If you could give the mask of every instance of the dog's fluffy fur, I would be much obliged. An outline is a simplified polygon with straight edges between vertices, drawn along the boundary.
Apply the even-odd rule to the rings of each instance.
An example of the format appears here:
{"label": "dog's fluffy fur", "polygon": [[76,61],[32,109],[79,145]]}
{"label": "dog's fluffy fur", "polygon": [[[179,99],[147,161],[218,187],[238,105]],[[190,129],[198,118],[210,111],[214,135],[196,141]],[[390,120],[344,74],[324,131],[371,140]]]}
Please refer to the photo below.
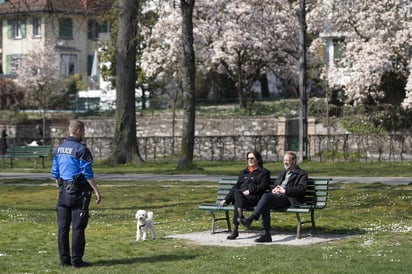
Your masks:
{"label": "dog's fluffy fur", "polygon": [[152,239],[155,240],[156,238],[153,220],[153,212],[149,211],[141,210],[142,209],[136,211],[135,217],[137,221],[136,241],[145,240],[146,240],[147,236],[147,231],[151,229]]}

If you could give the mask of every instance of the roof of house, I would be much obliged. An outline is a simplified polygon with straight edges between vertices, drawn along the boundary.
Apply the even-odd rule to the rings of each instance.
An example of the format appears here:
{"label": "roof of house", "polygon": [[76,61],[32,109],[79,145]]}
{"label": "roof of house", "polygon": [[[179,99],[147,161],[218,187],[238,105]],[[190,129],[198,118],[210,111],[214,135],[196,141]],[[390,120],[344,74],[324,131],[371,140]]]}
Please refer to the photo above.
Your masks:
{"label": "roof of house", "polygon": [[94,14],[102,12],[109,10],[112,6],[114,1],[112,0],[7,0],[9,1],[0,4],[0,15],[25,14],[42,12],[55,13],[83,13]]}

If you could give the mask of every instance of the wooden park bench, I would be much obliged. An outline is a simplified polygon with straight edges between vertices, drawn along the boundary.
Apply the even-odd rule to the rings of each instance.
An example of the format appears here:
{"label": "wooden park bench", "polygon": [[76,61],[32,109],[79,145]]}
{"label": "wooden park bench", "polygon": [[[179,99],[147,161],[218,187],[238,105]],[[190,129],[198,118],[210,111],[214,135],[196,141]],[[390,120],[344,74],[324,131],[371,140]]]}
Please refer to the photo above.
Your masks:
{"label": "wooden park bench", "polygon": [[[316,233],[315,216],[315,211],[326,207],[328,192],[328,188],[330,179],[326,178],[309,178],[305,198],[306,196],[306,205],[294,206],[273,210],[277,212],[295,213],[296,217],[297,227],[296,238],[301,238],[301,229],[304,223],[311,223],[312,229],[312,233]],[[212,217],[212,221],[211,234],[215,233],[216,222],[222,220],[226,221],[228,231],[231,232],[231,220],[228,212],[235,210],[233,205],[219,206],[219,201],[223,200],[226,195],[236,182],[238,178],[223,178],[218,182],[217,198],[215,203],[202,203],[199,205],[199,209],[208,211]],[[310,213],[310,219],[302,220],[301,213]],[[224,212],[223,217],[217,217],[216,212]],[[271,178],[271,185],[273,185],[277,178]],[[253,208],[249,208],[245,211],[253,211]]]}
{"label": "wooden park bench", "polygon": [[49,145],[43,145],[41,146],[14,146],[9,148],[7,154],[3,155],[0,155],[0,156],[3,160],[3,164],[4,166],[4,161],[5,159],[9,159],[11,168],[13,168],[13,164],[14,160],[19,158],[24,159],[34,159],[34,168],[38,167],[37,166],[37,160],[41,159],[43,168],[45,167],[44,160],[45,159],[49,157],[51,152],[51,146]]}

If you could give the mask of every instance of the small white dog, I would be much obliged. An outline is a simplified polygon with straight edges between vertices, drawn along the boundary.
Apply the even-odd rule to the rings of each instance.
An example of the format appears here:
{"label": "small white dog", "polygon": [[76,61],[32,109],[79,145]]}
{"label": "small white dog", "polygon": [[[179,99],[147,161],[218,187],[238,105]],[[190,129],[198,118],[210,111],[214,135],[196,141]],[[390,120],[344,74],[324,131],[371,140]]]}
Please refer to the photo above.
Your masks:
{"label": "small white dog", "polygon": [[147,236],[147,232],[150,228],[152,235],[152,239],[155,240],[156,238],[153,220],[153,212],[148,212],[144,210],[137,210],[135,217],[137,220],[137,222],[136,241],[142,240],[146,240]]}

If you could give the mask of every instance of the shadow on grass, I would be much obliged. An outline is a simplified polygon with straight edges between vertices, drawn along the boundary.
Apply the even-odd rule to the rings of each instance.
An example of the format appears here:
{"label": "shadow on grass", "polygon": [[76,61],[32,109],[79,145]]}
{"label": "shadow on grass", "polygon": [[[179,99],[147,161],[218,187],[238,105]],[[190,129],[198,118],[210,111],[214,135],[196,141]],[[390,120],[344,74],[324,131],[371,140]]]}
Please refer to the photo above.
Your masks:
{"label": "shadow on grass", "polygon": [[164,262],[175,261],[190,260],[195,258],[197,256],[189,255],[182,255],[175,254],[171,255],[161,255],[149,257],[137,257],[120,259],[100,260],[97,261],[93,263],[93,265],[98,266],[106,266],[121,265],[125,265],[139,263],[155,263]]}
{"label": "shadow on grass", "polygon": [[316,229],[316,233],[319,234],[329,234],[348,235],[362,235],[367,233],[367,231],[363,229],[355,228],[338,228],[334,229],[322,228],[320,227]]}
{"label": "shadow on grass", "polygon": [[[310,227],[303,227],[301,230],[301,234],[304,235],[345,235],[349,236],[362,235],[367,233],[367,231],[363,229],[355,228],[341,228],[331,229],[324,227],[317,227],[314,233],[313,232]],[[289,226],[285,227],[286,226],[282,227],[277,227],[274,229],[272,229],[273,233],[282,233],[287,234],[296,231],[296,227]]]}
{"label": "shadow on grass", "polygon": [[191,201],[185,202],[181,202],[183,201],[170,203],[171,202],[163,202],[163,204],[161,200],[157,200],[156,204],[142,206],[136,205],[120,207],[115,207],[109,206],[103,207],[102,205],[101,209],[108,209],[116,211],[119,210],[126,210],[130,211],[134,213],[139,209],[142,209],[150,211],[155,211],[154,213],[156,213],[155,209],[156,210],[159,209],[164,210],[166,206],[167,207],[177,207],[186,206],[188,205],[194,207],[192,208],[196,208],[199,204],[199,202],[189,202]]}

